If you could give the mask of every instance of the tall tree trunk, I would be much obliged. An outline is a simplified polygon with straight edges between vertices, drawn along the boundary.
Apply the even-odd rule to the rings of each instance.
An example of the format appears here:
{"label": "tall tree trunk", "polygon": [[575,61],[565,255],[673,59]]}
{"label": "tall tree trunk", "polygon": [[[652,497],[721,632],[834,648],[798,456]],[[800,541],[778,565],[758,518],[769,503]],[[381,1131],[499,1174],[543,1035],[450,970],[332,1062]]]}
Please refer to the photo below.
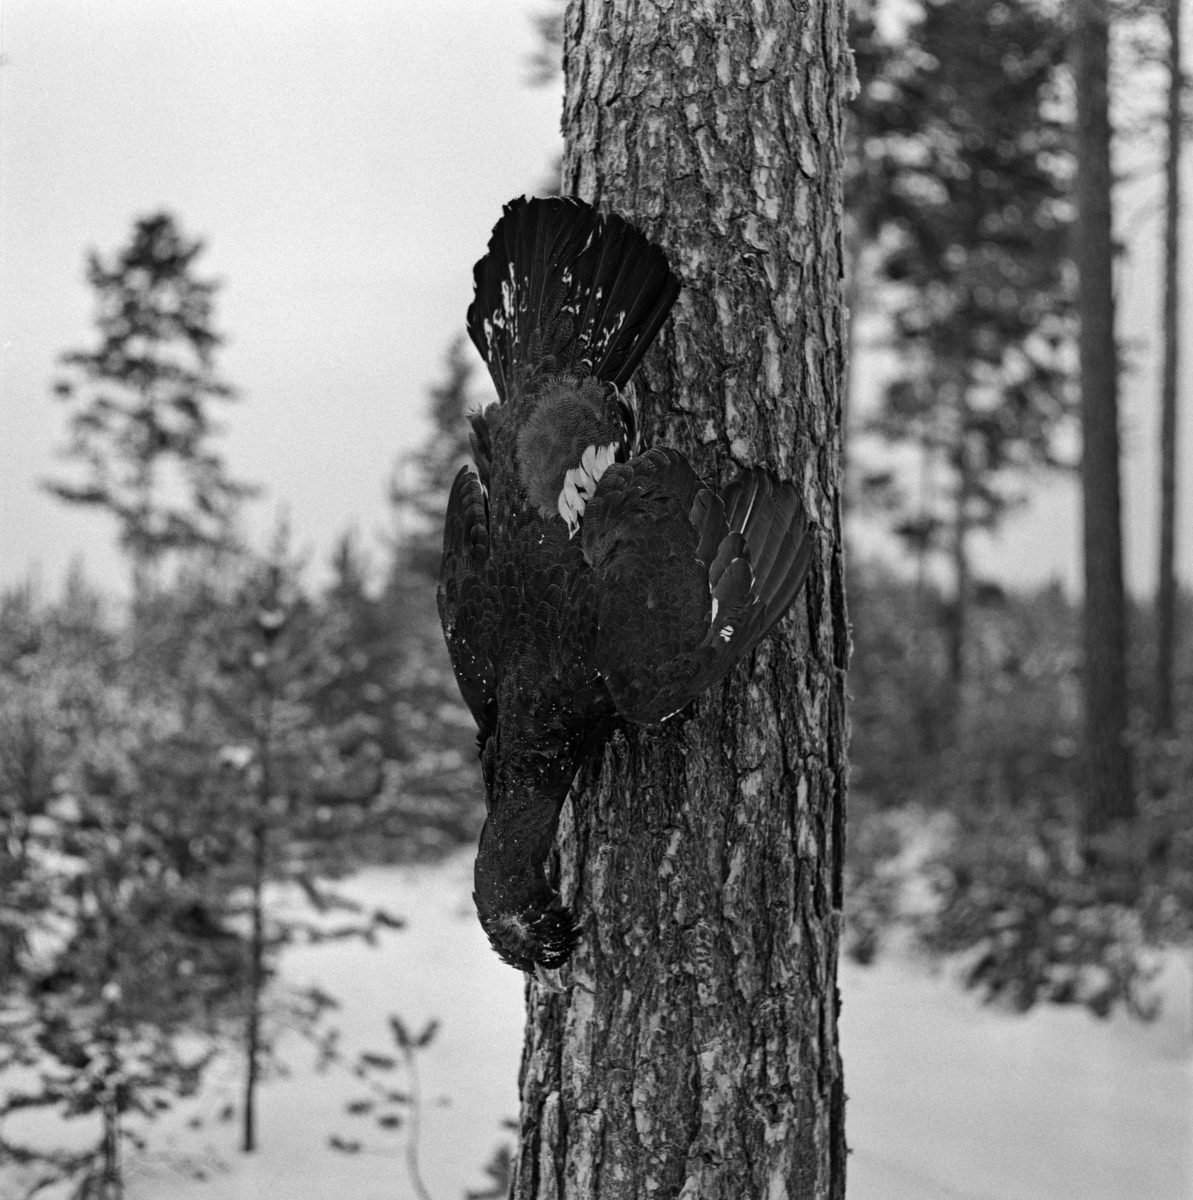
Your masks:
{"label": "tall tree trunk", "polygon": [[949,616],[949,653],[950,683],[958,690],[964,682],[966,659],[965,653],[968,624],[968,607],[971,589],[968,544],[969,531],[967,505],[970,487],[969,472],[964,468],[959,472],[951,551],[954,579],[954,597]]}
{"label": "tall tree trunk", "polygon": [[241,1150],[247,1154],[257,1150],[257,1119],[256,1100],[260,1077],[262,1012],[264,984],[264,924],[263,895],[267,833],[261,816],[253,832],[253,880],[251,892],[251,931],[250,935],[247,1008],[245,1019],[245,1073],[243,1099]]}
{"label": "tall tree trunk", "polygon": [[840,442],[841,473],[840,488],[843,509],[847,515],[854,498],[852,491],[853,481],[849,473],[851,463],[849,459],[851,422],[856,416],[856,390],[857,382],[855,364],[858,336],[859,316],[862,304],[861,272],[865,243],[860,231],[860,221],[849,222],[842,241],[845,263],[844,291],[845,317],[845,374],[841,389]]}
{"label": "tall tree trunk", "polygon": [[263,685],[262,714],[258,737],[259,776],[252,830],[251,897],[251,923],[248,972],[248,1002],[245,1031],[245,1073],[241,1147],[243,1152],[252,1154],[257,1148],[257,1115],[256,1102],[261,1070],[263,1005],[266,980],[266,939],[264,895],[268,864],[268,834],[269,808],[272,797],[273,711],[273,694],[267,661],[262,676]]}
{"label": "tall tree trunk", "polygon": [[971,419],[968,372],[962,367],[957,370],[951,385],[955,391],[956,439],[951,455],[956,477],[955,503],[951,550],[954,579],[954,602],[950,613],[949,640],[950,681],[957,693],[954,717],[960,704],[960,690],[965,674],[971,576],[969,553],[970,501],[974,493],[974,470],[972,466],[968,435]]}
{"label": "tall tree trunk", "polygon": [[102,1128],[101,1132],[102,1146],[100,1168],[100,1184],[96,1200],[124,1200],[124,1181],[121,1153],[122,1104],[121,1100],[119,1036],[116,1031],[112,1012],[108,1010],[100,1038],[103,1056],[103,1071],[101,1111]]}
{"label": "tall tree trunk", "polygon": [[837,1038],[836,970],[845,794],[845,673],[848,651],[840,525],[840,422],[844,343],[840,245],[842,105],[850,77],[844,0],[742,5],[738,0],[583,0],[569,6],[565,29],[564,190],[631,218],[664,245],[685,286],[668,327],[638,374],[645,438],[683,449],[706,478],[723,483],[745,465],[764,464],[798,481],[820,534],[807,588],[792,613],[724,685],[660,729],[625,729],[581,780],[560,824],[560,880],[564,896],[585,919],[585,935],[560,992],[531,981],[521,1082],[522,1137],[512,1194],[517,1200],[638,1198],[839,1200],[845,1194],[844,1093]]}
{"label": "tall tree trunk", "polygon": [[115,1101],[106,1099],[103,1108],[103,1148],[102,1181],[98,1200],[123,1200],[124,1192],[120,1153],[120,1119],[116,1110]]}
{"label": "tall tree trunk", "polygon": [[1074,70],[1077,94],[1077,211],[1075,256],[1079,272],[1080,362],[1083,447],[1084,571],[1085,818],[1088,831],[1095,834],[1117,819],[1130,817],[1134,810],[1127,745],[1126,630],[1122,564],[1119,441],[1117,396],[1118,368],[1114,323],[1110,139],[1108,96],[1108,0],[1074,0]]}
{"label": "tall tree trunk", "polygon": [[1180,300],[1179,285],[1180,158],[1183,72],[1181,61],[1181,0],[1169,0],[1167,23],[1169,39],[1169,82],[1167,127],[1165,257],[1163,332],[1164,351],[1161,408],[1162,414],[1160,444],[1161,471],[1160,494],[1160,535],[1157,597],[1157,642],[1155,672],[1155,728],[1158,733],[1171,733],[1174,724],[1173,665],[1176,649],[1176,581],[1175,568],[1177,397]]}

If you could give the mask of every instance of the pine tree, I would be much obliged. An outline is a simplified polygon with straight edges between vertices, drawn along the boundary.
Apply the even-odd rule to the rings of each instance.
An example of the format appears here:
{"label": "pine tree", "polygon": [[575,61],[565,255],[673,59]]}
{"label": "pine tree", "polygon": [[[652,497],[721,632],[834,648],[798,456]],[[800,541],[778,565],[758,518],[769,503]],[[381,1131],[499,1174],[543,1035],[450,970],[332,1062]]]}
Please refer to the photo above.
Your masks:
{"label": "pine tree", "polygon": [[615,734],[596,772],[583,772],[560,826],[560,880],[567,903],[579,894],[596,934],[580,943],[563,993],[531,980],[523,1068],[521,1137],[512,1195],[519,1200],[545,1196],[841,1197],[845,1194],[844,1093],[836,1034],[835,976],[844,808],[844,670],[848,649],[839,529],[840,390],[844,350],[840,246],[842,106],[850,78],[843,2],[744,7],[732,0],[644,7],[633,0],[593,0],[569,6],[565,29],[564,191],[627,217],[662,244],[685,285],[668,324],[634,378],[646,441],[682,449],[706,480],[724,480],[743,464],[761,463],[797,481],[822,533],[803,604],[716,693],[660,728]]}
{"label": "pine tree", "polygon": [[[242,942],[221,917],[222,899],[196,855],[196,846],[222,825],[223,795],[218,777],[192,773],[194,740],[179,707],[131,687],[118,641],[98,621],[98,603],[75,578],[62,604],[47,613],[27,599],[4,602],[5,635],[0,641],[0,817],[5,833],[0,866],[6,884],[0,903],[1,980],[0,1067],[24,1066],[23,1081],[0,1097],[0,1161],[22,1170],[33,1184],[71,1183],[74,1195],[107,1200],[123,1197],[128,1153],[144,1147],[145,1124],[195,1090],[220,1040],[223,1023],[239,989]],[[19,1114],[38,1110],[91,1126],[91,1141],[73,1137],[65,1147],[20,1137]]]}
{"label": "pine tree", "polygon": [[1160,449],[1161,467],[1154,724],[1158,733],[1171,733],[1175,720],[1173,670],[1177,647],[1177,585],[1175,568],[1177,473],[1180,289],[1181,150],[1184,137],[1182,108],[1185,88],[1181,49],[1181,0],[1167,0],[1166,22],[1168,39],[1167,67],[1168,81],[1166,130],[1163,348]]}
{"label": "pine tree", "polygon": [[[361,653],[339,611],[323,609],[302,592],[283,531],[268,559],[250,561],[200,633],[196,669],[203,673],[203,696],[194,720],[208,729],[206,770],[224,778],[229,797],[222,827],[222,849],[208,864],[225,898],[224,913],[249,928],[239,1006],[245,1073],[241,1108],[241,1148],[248,1153],[258,1149],[257,1106],[259,1086],[274,1064],[275,1029],[295,1022],[314,1037],[320,1016],[336,1002],[317,989],[282,997],[272,987],[280,951],[297,940],[356,937],[372,941],[380,930],[401,924],[382,909],[366,913],[332,886],[359,862],[386,817],[387,794],[384,755],[378,741],[381,722],[353,701]],[[281,912],[266,893],[269,885],[282,885],[307,899],[307,910]],[[347,914],[339,927],[328,926],[329,915]]]}
{"label": "pine tree", "polygon": [[473,392],[477,360],[462,334],[449,343],[443,365],[444,377],[430,389],[428,410],[432,433],[422,447],[401,459],[390,483],[390,501],[398,526],[402,571],[412,571],[428,581],[437,581],[442,547],[442,519],[452,478],[469,453],[467,413],[481,406]]}
{"label": "pine tree", "polygon": [[1076,146],[1077,150],[1075,256],[1079,278],[1078,298],[1081,395],[1084,581],[1085,585],[1083,628],[1085,723],[1085,822],[1090,833],[1099,833],[1116,820],[1130,817],[1135,810],[1127,743],[1127,633],[1122,561],[1121,498],[1118,399],[1119,367],[1114,312],[1111,141],[1108,86],[1110,18],[1108,0],[1074,0],[1072,49],[1077,101]]}
{"label": "pine tree", "polygon": [[869,245],[890,311],[892,344],[900,365],[869,428],[891,442],[914,444],[927,460],[927,470],[948,479],[938,498],[895,504],[895,530],[918,552],[943,549],[951,563],[955,596],[948,616],[952,679],[963,676],[966,617],[971,591],[970,541],[974,530],[994,528],[1019,498],[1006,480],[1015,470],[1057,463],[1056,432],[1070,413],[1064,351],[1071,335],[1069,290],[1066,283],[1068,130],[1060,116],[1055,78],[1065,50],[1062,24],[1029,0],[931,0],[899,45],[886,45],[863,15],[854,21],[861,40],[863,88],[854,104],[849,224],[859,245]]}
{"label": "pine tree", "polygon": [[82,480],[59,479],[48,482],[47,489],[67,502],[101,508],[118,519],[121,545],[131,559],[134,598],[144,598],[156,566],[168,552],[228,547],[232,542],[237,506],[253,489],[230,478],[211,441],[217,430],[211,414],[212,401],[231,401],[236,393],[215,372],[215,354],[223,340],[212,326],[216,282],[197,277],[194,267],[204,243],[188,238],[168,212],[137,219],[129,243],[106,260],[93,250],[87,260],[87,280],[95,292],[98,342],[93,349],[69,351],[61,360],[72,372],[55,385],[56,396],[70,407],[70,439],[63,456],[82,467]]}
{"label": "pine tree", "polygon": [[[476,837],[483,817],[483,805],[475,768],[475,724],[461,699],[444,642],[435,596],[442,550],[443,520],[450,483],[469,451],[467,415],[493,396],[478,395],[473,382],[478,361],[462,335],[447,347],[442,378],[429,392],[430,436],[422,447],[399,464],[389,491],[397,530],[380,605],[400,628],[402,648],[391,726],[401,732],[396,781],[403,823],[424,839],[437,836],[440,847]],[[435,849],[435,842],[427,840],[426,849]]]}

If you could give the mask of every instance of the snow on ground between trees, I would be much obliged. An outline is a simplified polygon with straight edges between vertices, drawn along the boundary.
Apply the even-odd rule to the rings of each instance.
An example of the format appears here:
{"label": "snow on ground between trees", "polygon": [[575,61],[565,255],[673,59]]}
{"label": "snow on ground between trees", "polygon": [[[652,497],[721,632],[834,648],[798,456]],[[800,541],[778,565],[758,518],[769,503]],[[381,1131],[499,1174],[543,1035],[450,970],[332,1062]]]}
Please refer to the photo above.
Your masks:
{"label": "snow on ground between trees", "polygon": [[[1165,1002],[1161,1016],[1149,1026],[1118,1017],[1101,1022],[1080,1010],[1045,1008],[1023,1017],[983,1007],[944,973],[894,951],[869,967],[841,963],[842,1039],[848,1097],[849,1200],[1121,1200],[1126,1196],[1184,1200],[1193,1192],[1193,985],[1188,958],[1172,957],[1159,983]],[[353,943],[290,951],[283,972],[296,985],[317,981],[344,1001],[338,1017],[348,1060],[360,1049],[390,1050],[386,1018],[394,1011],[416,1030],[436,1016],[443,1028],[420,1062],[425,1106],[420,1154],[423,1175],[435,1200],[460,1200],[466,1188],[484,1187],[483,1166],[498,1143],[511,1137],[500,1121],[515,1116],[523,1018],[521,978],[492,955],[469,902],[472,856],[464,851],[437,867],[369,869],[347,887],[368,904],[383,904],[408,919],[407,930],[385,938],[375,950]],[[318,1200],[347,1194],[362,1200],[405,1200],[413,1195],[396,1135],[373,1134],[370,1141],[390,1154],[345,1156],[328,1148],[328,1136],[364,1137],[367,1128],[342,1109],[362,1089],[343,1072],[313,1073],[309,1049],[296,1043],[287,1048],[293,1075],[268,1084],[261,1094],[262,1150],[251,1161],[235,1152],[232,1128],[209,1135],[176,1132],[172,1144],[192,1153],[208,1140],[229,1166],[206,1183],[192,1183],[159,1166],[132,1171],[130,1200]]]}

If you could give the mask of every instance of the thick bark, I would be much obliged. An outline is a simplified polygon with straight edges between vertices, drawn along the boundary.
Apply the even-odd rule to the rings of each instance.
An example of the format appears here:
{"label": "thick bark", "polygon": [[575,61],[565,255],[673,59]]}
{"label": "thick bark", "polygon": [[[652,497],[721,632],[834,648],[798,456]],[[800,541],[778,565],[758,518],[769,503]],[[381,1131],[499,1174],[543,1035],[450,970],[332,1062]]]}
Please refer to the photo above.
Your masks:
{"label": "thick bark", "polygon": [[811,0],[799,6],[758,0],[585,0],[570,7],[565,28],[564,190],[627,216],[664,245],[685,286],[670,323],[638,374],[637,389],[646,440],[686,451],[705,478],[723,484],[745,465],[764,464],[797,481],[819,532],[810,578],[792,613],[727,682],[661,728],[618,731],[566,805],[559,836],[562,894],[583,919],[585,936],[557,992],[531,982],[522,1081],[522,1138],[512,1195],[520,1200],[648,1197],[821,1200],[845,1195],[844,1094],[837,1039],[836,972],[845,794],[845,672],[848,650],[840,534],[840,427],[844,345],[840,239],[842,106],[849,79],[844,0]]}
{"label": "thick bark", "polygon": [[1096,833],[1117,819],[1130,817],[1134,811],[1127,746],[1126,628],[1122,564],[1118,395],[1118,360],[1114,326],[1110,137],[1108,98],[1108,0],[1074,0],[1074,70],[1077,94],[1077,210],[1075,255],[1080,279],[1078,301],[1083,452],[1082,483],[1084,514],[1084,653],[1086,820],[1088,831]]}
{"label": "thick bark", "polygon": [[862,302],[862,263],[864,242],[855,222],[852,229],[847,229],[842,240],[845,272],[843,299],[845,307],[845,374],[841,389],[840,437],[841,476],[840,485],[842,508],[847,515],[853,498],[852,489],[853,483],[849,473],[850,421],[855,409],[856,400],[855,396],[856,378],[854,366],[858,341],[858,326]]}
{"label": "thick bark", "polygon": [[1179,256],[1181,116],[1182,82],[1180,0],[1169,0],[1167,24],[1169,37],[1169,84],[1167,126],[1165,260],[1160,456],[1161,462],[1160,501],[1160,532],[1157,597],[1157,652],[1155,668],[1155,728],[1158,733],[1171,732],[1174,724],[1173,665],[1176,649],[1176,580],[1175,569],[1177,398],[1180,298],[1179,289]]}

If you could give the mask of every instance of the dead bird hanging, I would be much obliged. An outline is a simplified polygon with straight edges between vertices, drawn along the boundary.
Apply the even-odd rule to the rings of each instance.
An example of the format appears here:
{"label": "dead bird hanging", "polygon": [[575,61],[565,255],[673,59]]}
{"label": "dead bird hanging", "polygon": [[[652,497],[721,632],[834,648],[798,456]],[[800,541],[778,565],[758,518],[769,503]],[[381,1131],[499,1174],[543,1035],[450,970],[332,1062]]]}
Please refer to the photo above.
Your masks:
{"label": "dead bird hanging", "polygon": [[661,250],[618,216],[603,216],[576,199],[519,199],[507,204],[475,273],[475,297],[468,311],[468,332],[490,368],[500,401],[471,418],[474,462],[456,475],[448,503],[438,598],[443,630],[461,692],[476,721],[488,811],[475,866],[475,900],[481,923],[501,958],[522,970],[563,965],[580,935],[575,920],[545,879],[544,868],[566,794],[583,759],[600,746],[618,717],[643,724],[665,720],[723,677],[775,624],[795,599],[809,566],[811,539],[796,488],[761,469],[747,470],[718,494],[699,479],[683,454],[661,446],[638,452],[633,411],[621,394],[681,290]]}

